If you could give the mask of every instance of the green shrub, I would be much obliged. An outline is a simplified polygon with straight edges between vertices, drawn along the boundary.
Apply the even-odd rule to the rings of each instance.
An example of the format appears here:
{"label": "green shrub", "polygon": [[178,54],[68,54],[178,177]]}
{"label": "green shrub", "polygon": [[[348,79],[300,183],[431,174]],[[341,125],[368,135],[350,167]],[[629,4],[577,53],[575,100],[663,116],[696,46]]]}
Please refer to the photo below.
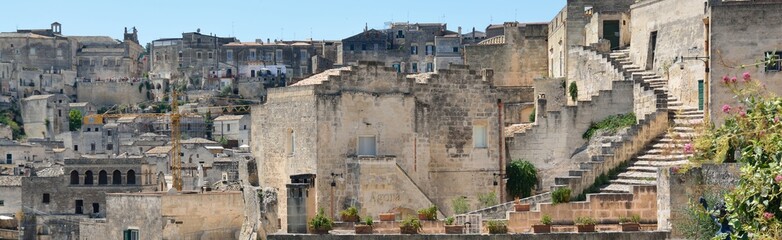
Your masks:
{"label": "green shrub", "polygon": [[510,197],[517,198],[523,198],[531,196],[531,191],[537,183],[537,170],[533,164],[524,160],[514,160],[508,165],[507,174],[508,179],[506,189]]}
{"label": "green shrub", "polygon": [[468,212],[469,210],[469,204],[467,201],[466,197],[462,196],[461,197],[457,197],[452,200],[452,207],[455,214],[463,214]]}
{"label": "green shrub", "polygon": [[583,139],[591,139],[598,130],[603,130],[609,134],[615,134],[618,130],[635,125],[637,121],[636,117],[634,113],[630,113],[626,114],[613,115],[608,117],[596,123],[592,123],[586,132],[582,136]]}
{"label": "green shrub", "polygon": [[535,122],[536,116],[536,109],[532,109],[534,110],[530,113],[529,118],[529,122]]}
{"label": "green shrub", "polygon": [[341,216],[350,217],[358,216],[358,211],[356,207],[354,206],[352,206],[346,209],[341,211],[340,214]]}
{"label": "green shrub", "polygon": [[422,227],[422,225],[420,221],[416,218],[412,217],[408,217],[400,223],[400,227],[403,228],[411,228],[416,230],[417,231],[421,229]]}
{"label": "green shrub", "polygon": [[488,192],[490,193],[483,194],[479,194],[478,197],[479,201],[484,208],[494,206],[499,204],[498,201],[496,194],[493,192]]}
{"label": "green shrub", "polygon": [[564,188],[559,188],[553,191],[551,194],[553,204],[563,203],[567,203],[570,202],[571,194],[571,190],[566,187],[562,187]]}
{"label": "green shrub", "polygon": [[596,221],[594,218],[587,216],[583,217],[577,217],[574,221],[575,224],[578,225],[596,225],[597,222]]}
{"label": "green shrub", "polygon": [[500,234],[507,233],[507,225],[506,221],[502,220],[488,220],[486,224],[488,229],[491,234]]}
{"label": "green shrub", "polygon": [[578,95],[578,89],[577,84],[574,80],[574,82],[571,82],[569,86],[569,96],[570,96],[572,101],[577,101]]}
{"label": "green shrub", "polygon": [[363,221],[365,225],[372,226],[373,224],[373,220],[372,216],[366,216]]}
{"label": "green shrub", "polygon": [[[703,208],[700,203],[693,201],[689,201],[687,206],[677,212],[681,213],[681,219],[672,224],[673,228],[677,231],[682,233],[686,239],[711,239],[719,229],[719,227],[711,217],[709,212]],[[711,207],[716,201],[713,196],[704,196]]]}
{"label": "green shrub", "polygon": [[318,212],[309,223],[309,227],[312,229],[319,230],[329,230],[333,229],[333,221],[329,218],[325,216],[323,208],[320,208]]}
{"label": "green shrub", "polygon": [[431,207],[418,210],[419,215],[420,214],[424,214],[428,220],[436,220],[437,218],[437,214],[438,208],[434,205],[431,206]]}
{"label": "green shrub", "polygon": [[455,218],[451,216],[452,217],[447,217],[444,222],[446,226],[447,225],[453,225],[453,224],[455,220]]}
{"label": "green shrub", "polygon": [[543,215],[541,219],[540,223],[544,225],[551,225],[553,223],[552,218],[548,215]]}
{"label": "green shrub", "polygon": [[80,111],[75,109],[71,109],[69,113],[69,131],[75,131],[80,129],[83,123],[82,115]]}
{"label": "green shrub", "polygon": [[620,217],[619,220],[620,223],[640,223],[640,216],[636,214],[634,214],[629,217]]}

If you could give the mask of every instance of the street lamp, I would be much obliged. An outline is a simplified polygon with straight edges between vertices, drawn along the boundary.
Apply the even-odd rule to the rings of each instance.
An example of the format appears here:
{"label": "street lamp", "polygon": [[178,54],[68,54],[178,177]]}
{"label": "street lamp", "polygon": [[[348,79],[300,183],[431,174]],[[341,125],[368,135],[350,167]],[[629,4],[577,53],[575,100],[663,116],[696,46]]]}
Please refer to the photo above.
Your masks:
{"label": "street lamp", "polygon": [[331,190],[330,199],[331,204],[330,211],[331,216],[335,216],[335,201],[334,197],[335,193],[336,181],[335,182],[336,177],[340,177],[341,178],[343,177],[343,173],[341,173],[337,174],[332,172],[330,175],[331,175],[331,184],[330,182]]}
{"label": "street lamp", "polygon": [[[688,57],[682,56],[678,56],[674,58],[674,63],[680,63],[680,70],[683,70],[684,68],[683,62],[686,60],[700,60],[707,64],[710,58],[709,56],[700,56]],[[706,73],[710,71],[708,64],[705,69]]]}

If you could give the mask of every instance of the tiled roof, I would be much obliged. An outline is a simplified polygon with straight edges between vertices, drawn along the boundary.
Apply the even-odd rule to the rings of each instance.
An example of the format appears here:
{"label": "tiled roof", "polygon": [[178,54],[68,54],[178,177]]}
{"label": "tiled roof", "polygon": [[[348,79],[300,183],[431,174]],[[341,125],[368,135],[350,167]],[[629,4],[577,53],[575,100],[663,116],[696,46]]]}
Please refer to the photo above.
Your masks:
{"label": "tiled roof", "polygon": [[202,138],[189,138],[191,139],[184,140],[179,143],[183,144],[217,144],[217,142],[209,140]]}
{"label": "tiled roof", "polygon": [[32,33],[26,33],[8,32],[3,32],[5,33],[0,33],[0,38],[21,38],[25,37],[32,38],[51,38],[51,37],[40,35]]}
{"label": "tiled roof", "polygon": [[171,151],[173,147],[171,146],[157,146],[159,147],[155,147],[147,151],[146,154],[167,154]]}
{"label": "tiled roof", "polygon": [[499,35],[501,36],[497,36],[484,40],[477,44],[479,45],[497,45],[504,44],[506,43],[506,39],[504,35]]}
{"label": "tiled roof", "polygon": [[62,165],[53,165],[53,166],[46,168],[43,169],[36,172],[36,175],[40,177],[53,177],[60,176],[64,175],[64,170]]}
{"label": "tiled roof", "polygon": [[22,176],[0,176],[0,186],[21,186],[21,182]]}
{"label": "tiled roof", "polygon": [[220,116],[214,119],[214,121],[223,121],[236,120],[240,120],[246,115],[222,115],[224,116]]}
{"label": "tiled roof", "polygon": [[47,99],[52,96],[54,95],[49,94],[47,95],[34,95],[24,99],[25,100],[36,100]]}
{"label": "tiled roof", "polygon": [[339,68],[336,68],[327,70],[321,73],[317,74],[305,79],[298,82],[290,86],[298,86],[317,85],[327,80],[329,76],[336,76],[340,74],[340,71],[346,70],[350,70],[350,67],[343,67]]}

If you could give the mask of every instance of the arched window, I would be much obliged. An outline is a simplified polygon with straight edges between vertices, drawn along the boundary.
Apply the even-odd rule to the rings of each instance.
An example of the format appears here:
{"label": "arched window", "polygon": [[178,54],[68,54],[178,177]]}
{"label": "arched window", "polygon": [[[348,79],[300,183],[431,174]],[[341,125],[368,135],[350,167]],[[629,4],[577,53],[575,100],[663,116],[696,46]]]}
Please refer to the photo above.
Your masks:
{"label": "arched window", "polygon": [[93,185],[93,173],[89,170],[85,172],[84,186],[85,185]]}
{"label": "arched window", "polygon": [[102,185],[106,185],[108,184],[107,173],[105,170],[101,170],[99,173],[99,180],[98,178],[99,183],[97,184]]}
{"label": "arched window", "polygon": [[113,173],[112,180],[112,184],[117,185],[122,184],[122,179],[121,172],[119,170],[115,170]]}
{"label": "arched window", "polygon": [[74,185],[78,185],[79,183],[79,173],[75,170],[70,173],[70,184]]}
{"label": "arched window", "polygon": [[133,170],[128,170],[127,175],[127,184],[130,185],[134,185],[136,184],[136,180],[135,171]]}

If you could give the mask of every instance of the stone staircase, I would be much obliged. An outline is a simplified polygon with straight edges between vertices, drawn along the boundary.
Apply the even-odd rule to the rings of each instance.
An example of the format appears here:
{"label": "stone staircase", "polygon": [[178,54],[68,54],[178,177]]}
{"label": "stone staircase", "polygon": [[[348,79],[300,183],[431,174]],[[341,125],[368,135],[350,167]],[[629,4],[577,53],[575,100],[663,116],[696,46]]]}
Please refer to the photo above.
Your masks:
{"label": "stone staircase", "polygon": [[632,159],[626,171],[619,174],[617,179],[612,180],[609,185],[600,190],[606,193],[630,193],[635,185],[656,185],[657,168],[685,164],[691,155],[684,153],[684,147],[686,143],[690,143],[696,136],[695,128],[703,122],[703,112],[695,108],[683,107],[683,103],[668,93],[667,80],[653,72],[644,70],[632,63],[628,50],[618,50],[606,55],[609,61],[628,79],[632,79],[647,89],[653,90],[658,97],[657,108],[667,110],[672,124],[667,132],[659,136],[647,146],[644,151]]}

